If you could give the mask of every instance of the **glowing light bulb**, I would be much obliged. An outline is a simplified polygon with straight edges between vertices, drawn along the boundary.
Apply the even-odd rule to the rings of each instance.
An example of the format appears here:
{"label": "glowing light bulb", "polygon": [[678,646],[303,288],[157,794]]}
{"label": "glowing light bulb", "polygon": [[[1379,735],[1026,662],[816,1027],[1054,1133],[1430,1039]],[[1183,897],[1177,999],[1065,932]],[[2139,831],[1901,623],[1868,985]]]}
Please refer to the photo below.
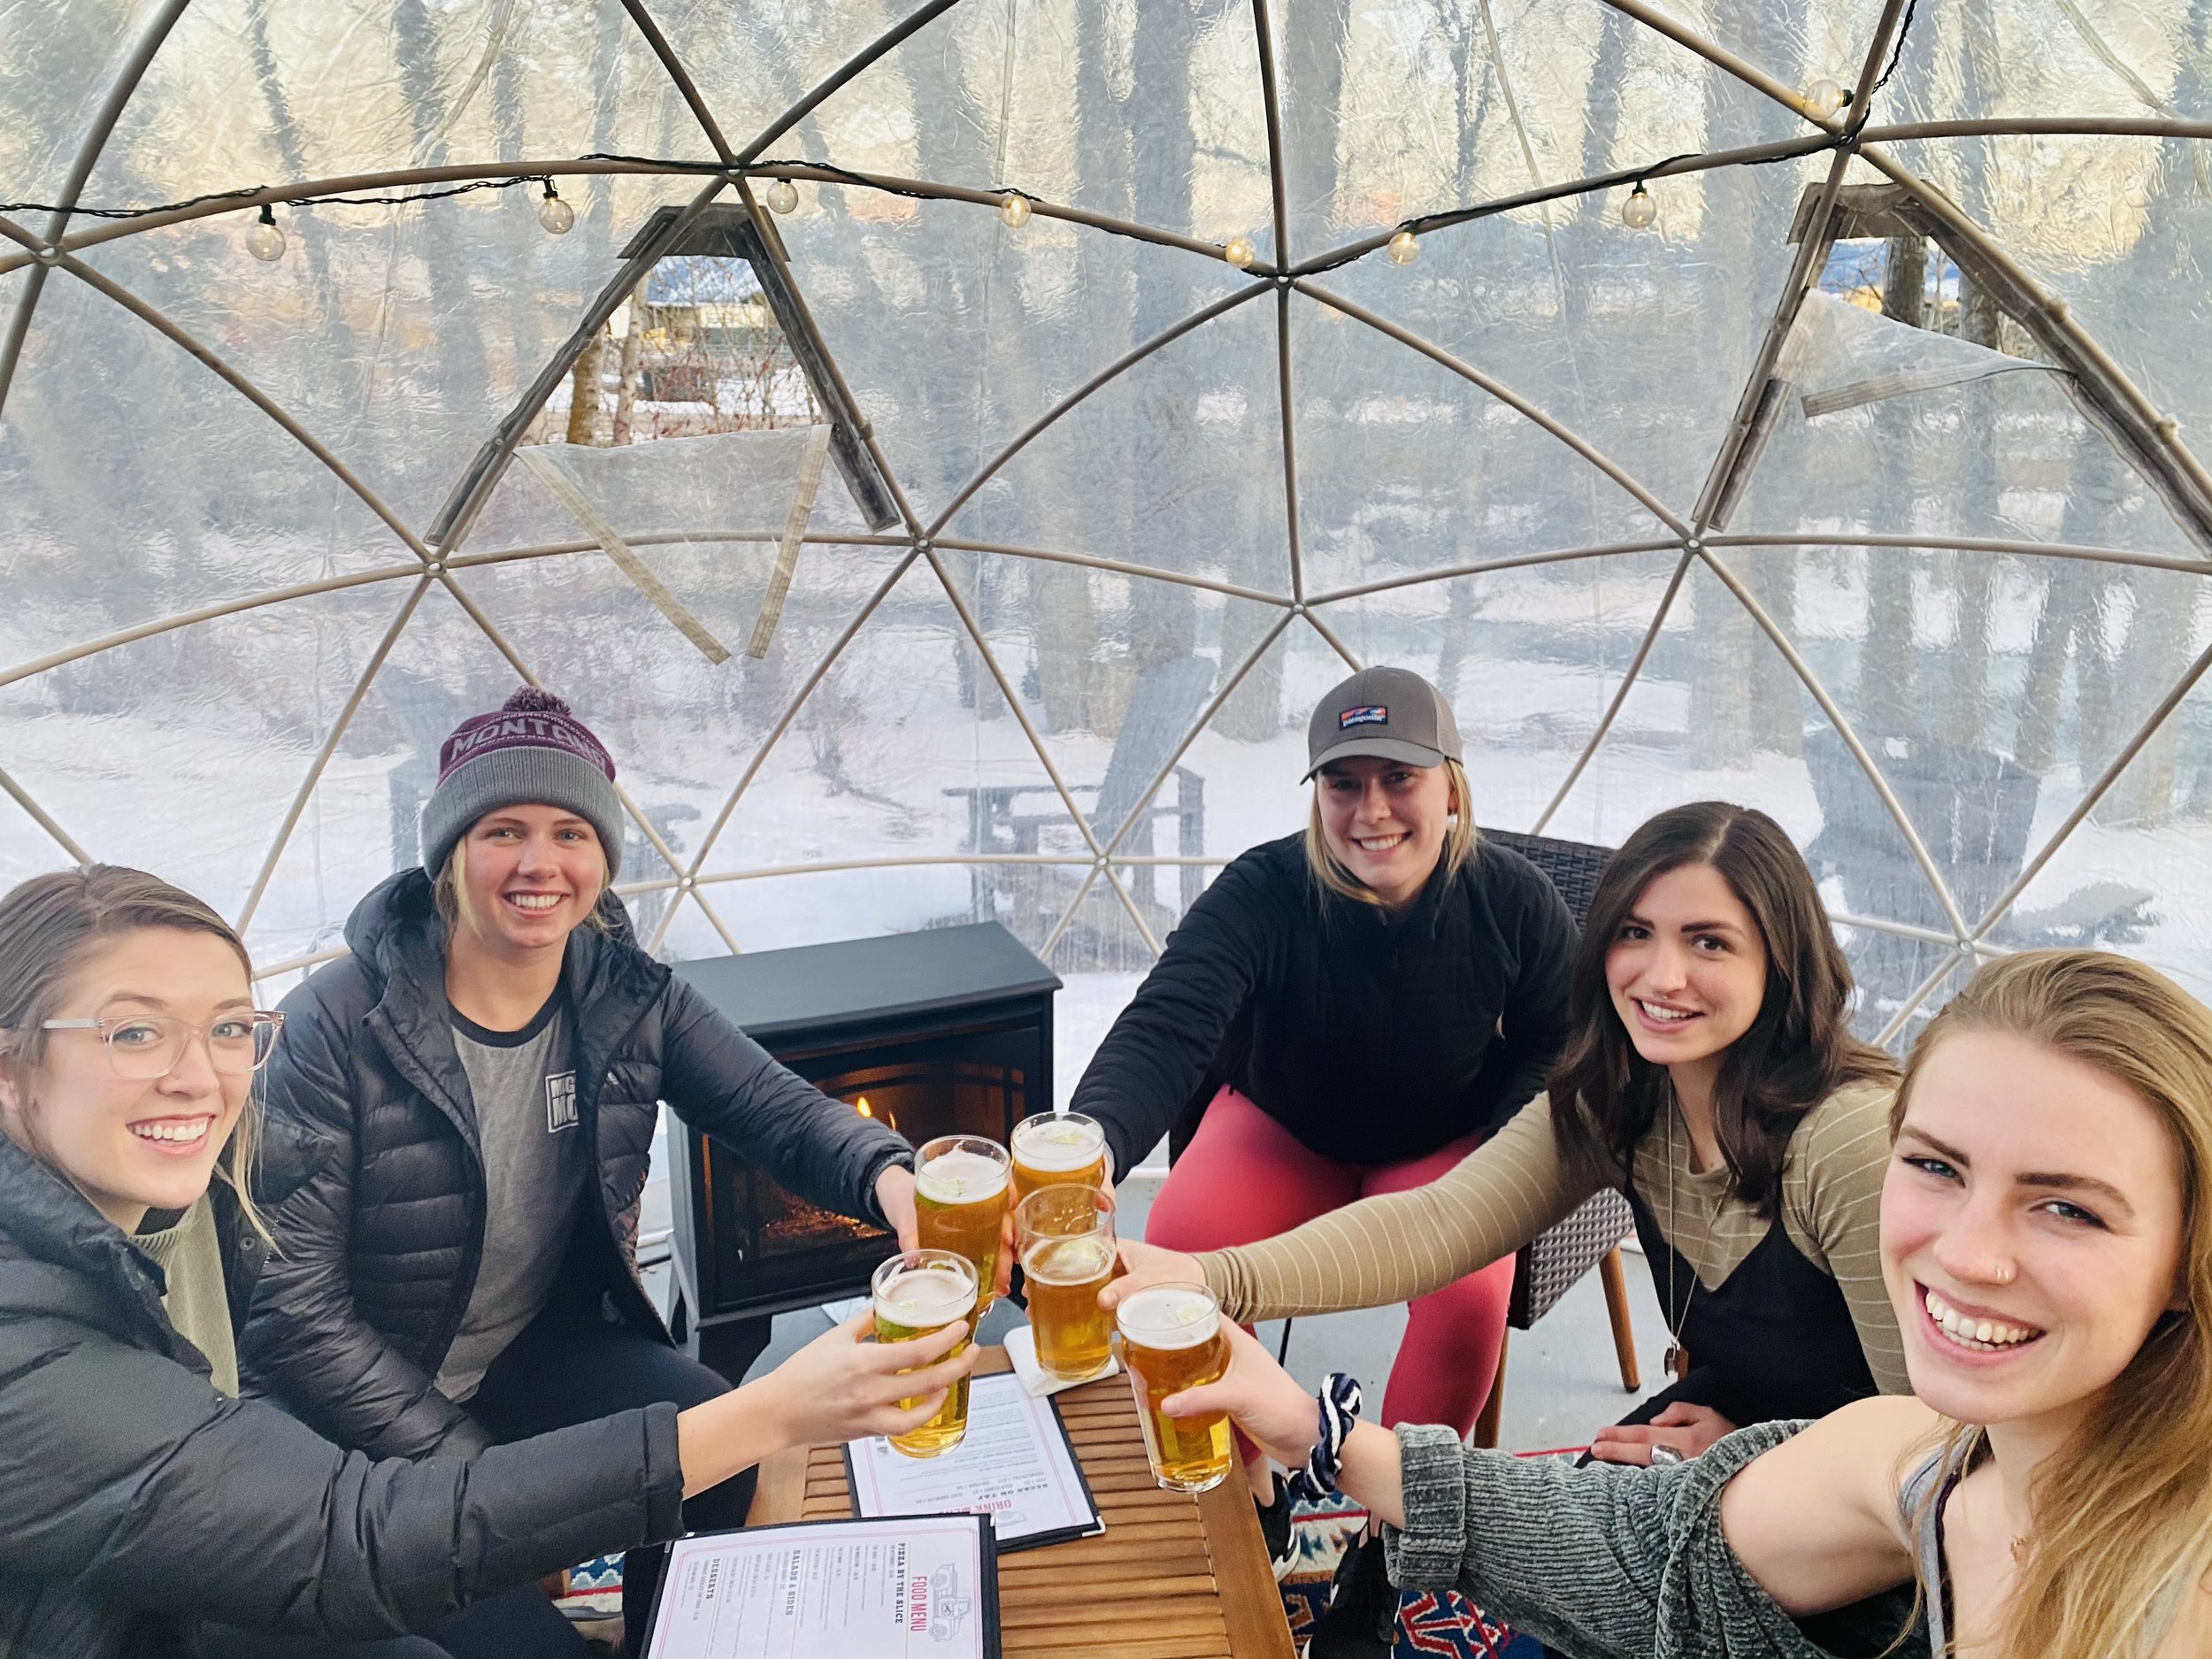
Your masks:
{"label": "glowing light bulb", "polygon": [[1815,119],[1824,120],[1834,116],[1850,102],[1850,94],[1838,81],[1830,77],[1823,77],[1812,82],[1804,94],[1805,108]]}
{"label": "glowing light bulb", "polygon": [[1010,192],[1002,197],[999,206],[999,214],[1003,223],[1010,229],[1018,230],[1028,223],[1033,214],[1032,205],[1027,198],[1019,192]]}
{"label": "glowing light bulb", "polygon": [[264,204],[257,221],[245,235],[246,249],[253,257],[263,263],[273,263],[282,258],[286,247],[286,237],[274,220],[272,205]]}
{"label": "glowing light bulb", "polygon": [[771,211],[780,215],[787,215],[795,211],[799,203],[798,193],[792,180],[780,178],[771,184],[764,195],[764,202]]}
{"label": "glowing light bulb", "polygon": [[1256,246],[1248,236],[1238,235],[1231,239],[1225,246],[1223,255],[1225,261],[1237,269],[1247,269],[1254,261],[1256,256]]}
{"label": "glowing light bulb", "polygon": [[1657,211],[1655,201],[1650,196],[1642,183],[1639,181],[1623,205],[1621,215],[1623,224],[1632,229],[1640,230],[1647,229],[1656,222]]}
{"label": "glowing light bulb", "polygon": [[1387,245],[1387,256],[1392,263],[1401,266],[1409,265],[1416,261],[1419,256],[1418,241],[1410,230],[1400,230],[1390,240]]}
{"label": "glowing light bulb", "polygon": [[538,219],[547,233],[557,236],[565,234],[572,228],[575,219],[574,209],[559,197],[552,181],[549,178],[545,181],[543,196],[537,210]]}

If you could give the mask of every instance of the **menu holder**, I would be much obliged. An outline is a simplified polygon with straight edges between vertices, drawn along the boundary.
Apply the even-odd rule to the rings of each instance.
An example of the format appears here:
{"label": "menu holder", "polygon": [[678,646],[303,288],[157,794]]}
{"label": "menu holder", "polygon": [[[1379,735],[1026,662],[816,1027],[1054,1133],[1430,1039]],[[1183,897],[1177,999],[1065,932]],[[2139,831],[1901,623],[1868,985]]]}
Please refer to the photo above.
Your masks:
{"label": "menu holder", "polygon": [[933,1459],[914,1459],[896,1451],[881,1437],[850,1442],[843,1450],[856,1512],[864,1517],[963,1514],[989,1517],[1001,1555],[1102,1533],[1105,1527],[1055,1402],[1031,1394],[1013,1372],[1002,1372],[972,1379],[968,1432],[959,1446]]}
{"label": "menu holder", "polygon": [[671,1545],[643,1652],[648,1659],[748,1659],[763,1653],[794,1659],[1002,1659],[996,1545],[992,1527],[983,1516],[944,1514],[795,1523],[685,1536]]}

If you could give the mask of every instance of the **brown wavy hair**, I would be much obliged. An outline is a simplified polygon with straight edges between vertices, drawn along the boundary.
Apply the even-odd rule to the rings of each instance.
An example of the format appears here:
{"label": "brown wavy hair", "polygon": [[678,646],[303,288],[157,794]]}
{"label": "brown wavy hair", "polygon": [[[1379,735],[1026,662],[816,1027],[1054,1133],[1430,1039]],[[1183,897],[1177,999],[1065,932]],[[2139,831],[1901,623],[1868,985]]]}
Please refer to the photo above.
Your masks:
{"label": "brown wavy hair", "polygon": [[1663,810],[1634,831],[1603,870],[1584,928],[1571,987],[1571,1034],[1548,1082],[1556,1140],[1569,1170],[1614,1185],[1627,1181],[1635,1152],[1667,1098],[1667,1070],[1642,1059],[1614,1009],[1606,978],[1607,954],[1649,882],[1673,869],[1700,864],[1715,869],[1754,918],[1767,951],[1768,971],[1761,1007],[1749,1029],[1724,1053],[1714,1090],[1713,1122],[1735,1194],[1768,1217],[1776,1211],[1787,1141],[1806,1112],[1847,1082],[1893,1078],[1897,1068],[1888,1055],[1853,1037],[1847,1022],[1853,980],[1808,867],[1780,826],[1763,812],[1721,802],[1703,802]]}
{"label": "brown wavy hair", "polygon": [[[2085,949],[2024,952],[1987,964],[1919,1035],[1893,1109],[1893,1139],[1928,1056],[1946,1037],[1969,1030],[2024,1037],[2098,1071],[2144,1101],[2170,1135],[2182,1171],[2183,1235],[2177,1287],[2183,1305],[2160,1318],[2124,1371],[2097,1396],[2075,1436],[2038,1467],[2030,1488],[2031,1532],[2000,1632],[1997,1659],[2039,1659],[2041,1655],[2131,1654],[2159,1615],[2184,1611],[2212,1569],[2212,1482],[2207,1481],[2206,1448],[2212,1444],[2212,1013],[2162,974],[2129,958]],[[1947,1434],[1949,1455],[1968,1460],[1978,1455],[1978,1427],[1955,1424]]]}
{"label": "brown wavy hair", "polygon": [[[89,864],[25,880],[0,899],[0,1064],[32,1070],[42,1063],[49,1038],[42,1023],[54,1016],[69,980],[100,946],[142,928],[163,927],[211,934],[230,946],[250,980],[253,967],[247,949],[234,929],[204,901],[149,873],[123,866]],[[218,1156],[214,1175],[232,1188],[247,1225],[268,1238],[250,1194],[251,1175],[258,1136],[259,1083],[257,1076],[228,1140]],[[26,1148],[50,1163],[35,1146]]]}

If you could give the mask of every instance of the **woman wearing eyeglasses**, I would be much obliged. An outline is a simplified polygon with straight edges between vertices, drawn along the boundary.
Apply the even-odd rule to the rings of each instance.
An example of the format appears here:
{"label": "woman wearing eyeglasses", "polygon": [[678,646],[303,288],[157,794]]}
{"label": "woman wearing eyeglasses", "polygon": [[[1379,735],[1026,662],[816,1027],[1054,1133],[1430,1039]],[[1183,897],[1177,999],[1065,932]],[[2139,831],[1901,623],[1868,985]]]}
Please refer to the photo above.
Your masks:
{"label": "woman wearing eyeglasses", "polygon": [[[200,901],[139,871],[94,866],[33,879],[0,900],[0,1654],[28,1659],[164,1659],[218,1652],[231,1659],[437,1659],[454,1653],[557,1654],[582,1645],[534,1582],[567,1564],[673,1535],[682,1503],[786,1446],[918,1426],[976,1350],[944,1361],[964,1325],[906,1345],[863,1343],[863,1320],[827,1333],[766,1377],[686,1410],[651,1404],[461,1458],[380,1462],[341,1449],[273,1405],[239,1398],[236,1335],[269,1248],[248,1189],[261,1130],[252,1087],[280,1020],[252,1007],[248,957],[235,933]],[[926,1391],[933,1397],[904,1412],[895,1402]]]}

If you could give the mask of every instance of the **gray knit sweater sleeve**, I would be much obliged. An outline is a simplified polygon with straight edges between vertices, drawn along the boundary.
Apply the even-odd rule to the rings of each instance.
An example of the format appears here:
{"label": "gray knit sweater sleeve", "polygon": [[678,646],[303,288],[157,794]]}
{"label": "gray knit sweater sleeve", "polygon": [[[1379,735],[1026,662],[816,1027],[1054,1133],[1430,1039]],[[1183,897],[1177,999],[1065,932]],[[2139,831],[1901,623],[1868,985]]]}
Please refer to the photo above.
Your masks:
{"label": "gray knit sweater sleeve", "polygon": [[[1464,1448],[1449,1427],[1400,1426],[1406,1528],[1383,1532],[1391,1577],[1406,1590],[1456,1590],[1509,1624],[1579,1659],[1824,1659],[1830,1653],[1770,1599],[1740,1563],[1721,1532],[1720,1492],[1736,1471],[1804,1425],[1786,1422],[1760,1425],[1732,1433],[1689,1463],[1656,1469],[1526,1458]],[[1877,1649],[1904,1627],[1911,1616],[1910,1588],[1863,1608],[1861,1624],[1883,1630]],[[1918,1631],[1892,1651],[1895,1659],[1926,1659],[1925,1634]]]}

